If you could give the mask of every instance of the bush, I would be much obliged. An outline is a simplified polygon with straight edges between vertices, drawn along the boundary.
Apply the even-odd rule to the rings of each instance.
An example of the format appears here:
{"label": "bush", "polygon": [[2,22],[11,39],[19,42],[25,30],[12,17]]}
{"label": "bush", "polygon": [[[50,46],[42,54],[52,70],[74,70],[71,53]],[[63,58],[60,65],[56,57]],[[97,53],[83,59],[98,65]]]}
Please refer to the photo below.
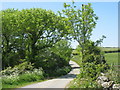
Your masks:
{"label": "bush", "polygon": [[1,70],[2,75],[11,75],[15,73],[16,74],[20,74],[25,73],[25,71],[29,70],[33,70],[33,64],[32,64],[29,62],[25,62],[23,63],[22,63],[18,65],[16,65],[16,66],[12,68],[13,67],[8,67],[8,68],[2,71]]}
{"label": "bush", "polygon": [[63,67],[58,69],[57,68],[55,72],[56,76],[64,75],[68,73],[71,69],[71,67],[70,66],[67,66]]}
{"label": "bush", "polygon": [[35,61],[36,61],[34,66],[37,68],[38,67],[42,67],[45,72],[48,73],[50,71],[54,71],[59,68],[66,66],[70,65],[69,64],[69,62],[71,58],[72,49],[71,49],[69,44],[68,41],[64,40],[62,40],[60,41],[53,46],[55,47],[50,48],[46,48],[42,50],[40,50],[38,55],[35,56]]}
{"label": "bush", "polygon": [[95,64],[94,62],[92,63],[85,63],[81,64],[82,67],[80,71],[82,72],[78,75],[82,78],[84,78],[89,77],[93,79],[94,80],[98,77],[101,72],[105,72],[105,69],[103,68],[108,67],[106,65],[102,64]]}
{"label": "bush", "polygon": [[65,66],[61,68],[58,68],[55,70],[54,71],[52,70],[47,71],[47,74],[46,72],[44,76],[49,77],[57,77],[63,75],[65,75],[71,71],[71,67],[69,66]]}
{"label": "bush", "polygon": [[37,69],[33,69],[33,71],[26,71],[25,74],[20,75],[19,78],[18,82],[26,82],[30,81],[28,82],[37,81],[44,79],[43,72],[41,68]]}
{"label": "bush", "polygon": [[[24,72],[19,71],[19,69],[16,70],[18,71],[13,71],[15,70],[13,67],[13,69],[9,67],[9,69],[5,70],[3,70],[5,71],[1,73],[4,73],[2,78],[2,82],[3,84],[14,85],[15,84],[16,85],[23,82],[29,82],[36,81],[44,79],[43,72],[42,68],[36,69],[34,69],[30,71],[31,70],[27,71],[29,70],[24,71]],[[25,68],[23,69],[25,70]]]}
{"label": "bush", "polygon": [[[119,69],[116,65],[112,64],[111,63],[110,68],[106,74],[108,78],[116,83],[116,84],[120,83],[119,77],[120,79],[120,74],[118,73],[120,73]],[[115,66],[116,66],[116,67],[115,68]]]}
{"label": "bush", "polygon": [[48,71],[46,70],[50,71],[53,70],[53,72],[56,68],[61,67],[63,67],[65,65],[60,63],[64,62],[62,61],[66,61],[64,59],[54,53],[48,49],[45,49],[39,53],[41,54],[35,57],[35,59],[36,61],[34,66],[37,68],[40,67],[42,67],[44,71]]}
{"label": "bush", "polygon": [[84,53],[85,57],[83,59],[83,63],[81,65],[82,69],[81,72],[81,76],[93,78],[94,81],[100,73],[103,72],[107,71],[109,68],[108,63],[107,65],[106,61],[104,57],[104,54],[98,46],[97,48],[97,45],[93,42],[91,40],[87,46],[89,47],[85,47],[85,49]]}
{"label": "bush", "polygon": [[17,82],[19,79],[19,78],[18,74],[14,75],[16,74],[13,75],[5,76],[2,77],[2,84],[7,84],[11,85],[19,83]]}
{"label": "bush", "polygon": [[[106,61],[104,57],[104,53],[100,50],[100,48],[96,46],[94,42],[90,41],[84,48],[84,53],[81,54],[83,54],[82,57],[82,63],[80,63],[80,68],[81,66],[80,73],[77,77],[73,82],[70,87],[75,88],[96,88],[100,87],[96,82],[96,80],[102,71],[103,72],[107,72],[109,68],[108,63],[107,65]],[[76,47],[78,48],[76,49],[80,51],[81,49],[80,47]],[[79,55],[81,55],[80,53]]]}
{"label": "bush", "polygon": [[100,88],[102,87],[98,85],[96,81],[95,81],[91,78],[90,77],[82,78],[78,75],[77,78],[74,79],[70,84],[69,88],[84,88],[82,89],[88,88],[86,89],[91,88],[93,89],[94,88]]}
{"label": "bush", "polygon": [[[50,50],[52,51],[56,54],[58,55],[65,60],[67,64],[68,64],[71,58],[72,50],[71,45],[70,47],[70,42],[68,42],[68,41],[63,39],[63,40],[60,41],[55,44],[55,46]],[[64,64],[64,63],[65,62],[61,63]]]}

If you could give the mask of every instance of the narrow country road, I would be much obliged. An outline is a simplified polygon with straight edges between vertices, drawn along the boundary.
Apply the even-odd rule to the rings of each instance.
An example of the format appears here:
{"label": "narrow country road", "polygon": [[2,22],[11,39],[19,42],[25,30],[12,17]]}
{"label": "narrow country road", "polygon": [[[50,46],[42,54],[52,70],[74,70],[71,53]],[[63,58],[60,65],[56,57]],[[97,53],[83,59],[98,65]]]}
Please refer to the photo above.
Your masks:
{"label": "narrow country road", "polygon": [[59,77],[60,78],[53,79],[46,81],[45,81],[38,83],[30,85],[23,87],[21,88],[65,88],[67,84],[69,84],[71,80],[72,80],[77,76],[75,75],[80,73],[79,68],[80,68],[79,65],[78,66],[75,62],[71,61],[68,63],[71,65],[72,69],[67,75]]}

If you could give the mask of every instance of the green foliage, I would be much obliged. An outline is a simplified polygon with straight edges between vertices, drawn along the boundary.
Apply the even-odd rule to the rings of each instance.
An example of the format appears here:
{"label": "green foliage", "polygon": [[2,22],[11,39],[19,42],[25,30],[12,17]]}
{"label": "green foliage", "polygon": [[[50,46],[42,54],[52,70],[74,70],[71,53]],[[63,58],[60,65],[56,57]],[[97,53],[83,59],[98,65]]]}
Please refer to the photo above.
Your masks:
{"label": "green foliage", "polygon": [[70,66],[66,66],[58,69],[56,69],[55,73],[56,75],[54,76],[58,76],[68,74],[66,73],[70,72],[71,68]]}
{"label": "green foliage", "polygon": [[[88,80],[86,80],[83,81],[82,83],[83,87],[80,85],[78,84],[79,82],[76,83],[78,89],[79,85],[80,87],[85,88],[89,88],[94,87],[92,88],[96,87],[96,84],[92,83],[90,83],[93,82],[95,82],[94,81],[100,73],[106,71],[109,67],[106,63],[104,56],[104,54],[98,47],[98,45],[102,43],[104,38],[107,38],[104,36],[102,36],[102,39],[98,40],[95,42],[91,41],[90,38],[92,34],[92,32],[95,27],[97,23],[95,22],[99,19],[98,18],[94,12],[93,8],[92,8],[90,3],[86,4],[88,5],[82,4],[81,9],[80,8],[76,8],[75,2],[73,0],[72,5],[71,5],[64,3],[64,10],[62,10],[62,14],[68,18],[71,23],[71,25],[70,36],[79,43],[79,46],[78,46],[76,51],[80,53],[76,53],[78,54],[80,58],[79,59],[79,63],[81,68],[81,72],[78,77],[80,78],[79,81],[81,81],[81,78],[86,79],[87,78]],[[74,57],[73,60],[75,60],[77,63],[78,61],[74,59],[77,57],[72,56]],[[92,82],[90,82],[88,81],[89,79],[90,81]]]}
{"label": "green foliage", "polygon": [[69,87],[68,90],[72,88],[72,89],[75,88],[80,88],[87,89],[85,88],[89,89],[88,88],[95,90],[92,88],[101,88],[101,86],[100,86],[95,82],[97,81],[94,81],[90,78],[89,77],[83,78],[79,78],[79,76],[76,76],[78,77],[71,82]]}
{"label": "green foliage", "polygon": [[41,67],[46,71],[47,70],[48,71],[52,71],[58,68],[65,67],[63,66],[68,66],[70,58],[71,58],[71,54],[72,50],[70,47],[70,44],[66,41],[64,40],[62,40],[60,41],[53,46],[55,47],[43,49],[40,51],[39,52],[38,56],[35,57],[36,62],[35,63],[36,68],[37,67]]}
{"label": "green foliage", "polygon": [[2,71],[1,72],[3,76],[2,79],[2,84],[5,85],[17,85],[21,83],[22,82],[29,82],[27,81],[31,82],[40,80],[44,79],[43,72],[42,68],[37,69],[33,68],[33,65],[31,63],[25,62],[23,63],[22,63],[18,65],[17,65],[13,68],[9,67],[6,69]]}
{"label": "green foliage", "polygon": [[[29,9],[24,9],[20,10],[10,9],[2,10],[2,25],[3,23],[2,30],[2,40],[3,38],[2,45],[2,51],[3,62],[2,66],[3,70],[1,73],[3,73],[3,84],[7,84],[12,85],[18,84],[22,82],[30,82],[40,80],[44,78],[43,76],[43,72],[45,77],[48,73],[48,76],[53,76],[57,76],[65,74],[67,74],[71,69],[69,65],[69,61],[71,57],[71,54],[72,50],[70,46],[70,44],[67,40],[67,36],[68,36],[70,29],[70,25],[69,27],[70,22],[68,22],[68,18],[59,16],[50,10],[47,10],[39,8],[33,8]],[[39,66],[43,68],[43,71],[39,70]],[[38,72],[42,72],[42,74],[40,73]]]}
{"label": "green foliage", "polygon": [[33,68],[33,64],[27,62],[23,62],[25,63],[22,63],[18,65],[16,65],[16,66],[12,68],[13,67],[9,67],[6,69],[1,71],[2,75],[6,75],[19,74],[17,75],[24,73],[25,73],[25,71],[29,70],[33,70],[34,66]]}
{"label": "green foliage", "polygon": [[4,85],[16,85],[22,82],[29,82],[27,81],[31,82],[44,79],[43,72],[43,70],[41,68],[37,69],[33,69],[32,71],[28,70],[30,71],[23,71],[22,70],[22,74],[21,71],[20,71],[17,69],[14,71],[13,72],[14,68],[12,69],[9,68],[9,72],[8,69],[4,71],[7,71],[5,72],[1,72],[3,73],[2,82]]}
{"label": "green foliage", "polygon": [[96,79],[100,74],[102,72],[106,72],[108,68],[108,66],[104,64],[96,64],[93,62],[91,63],[82,63],[81,67],[82,65],[80,76],[82,78],[89,77],[93,79],[93,80],[97,80]]}
{"label": "green foliage", "polygon": [[67,19],[63,17],[60,17],[50,10],[47,11],[47,10],[39,8],[32,8],[30,9],[17,10],[11,9],[2,10],[2,24],[3,22],[2,31],[2,36],[3,40],[2,44],[3,54],[3,69],[4,69],[9,66],[12,66],[17,65],[22,62],[20,60],[20,59],[24,59],[28,61],[33,63],[36,62],[36,61],[35,57],[38,57],[39,52],[43,49],[52,47],[55,44],[63,38],[67,38],[66,37],[68,33],[69,27],[67,23]]}
{"label": "green foliage", "polygon": [[[84,49],[85,49],[84,54],[85,57],[84,58],[82,61],[81,65],[80,63],[81,69],[80,71],[82,72],[79,74],[79,78],[84,78],[88,77],[89,78],[95,82],[95,81],[102,71],[103,72],[107,72],[109,68],[109,66],[106,62],[105,57],[104,59],[104,54],[101,50],[101,49],[97,47],[97,46],[94,42],[90,41],[89,42]],[[88,83],[88,86],[84,86],[87,88],[89,87],[90,83]]]}
{"label": "green foliage", "polygon": [[119,66],[113,64],[113,66],[111,63],[110,68],[107,73],[106,73],[108,78],[113,81],[117,84],[120,83],[120,78],[119,80],[120,76],[119,71]]}
{"label": "green foliage", "polygon": [[70,21],[71,23],[70,27],[71,26],[70,36],[79,43],[79,44],[81,48],[82,55],[82,59],[84,59],[85,56],[84,55],[85,47],[88,45],[85,45],[89,43],[88,42],[90,39],[91,34],[92,35],[93,28],[95,28],[96,24],[96,20],[97,22],[98,18],[94,12],[93,8],[92,8],[90,3],[89,3],[86,5],[82,4],[81,9],[79,7],[77,10],[74,2],[73,0],[72,4],[73,5],[71,5],[64,3],[64,8],[66,9],[62,10],[62,14],[68,18],[69,19],[69,23]]}
{"label": "green foliage", "polygon": [[71,67],[69,66],[63,66],[65,67],[58,68],[53,71],[49,71],[49,73],[46,73],[45,76],[48,77],[57,77],[63,75],[65,75],[71,71]]}
{"label": "green foliage", "polygon": [[[72,49],[69,42],[66,40],[60,40],[60,41],[56,43],[52,49],[53,52],[58,55],[62,58],[68,63],[65,64],[68,64],[71,58]],[[63,64],[63,63],[62,62],[62,64]]]}
{"label": "green foliage", "polygon": [[38,68],[40,69],[33,69],[33,71],[28,71],[24,73],[26,74],[20,75],[19,79],[20,77],[20,81],[17,82],[27,81],[26,82],[30,81],[28,82],[32,81],[36,81],[41,80],[44,78],[43,73],[43,72],[42,68]]}
{"label": "green foliage", "polygon": [[70,83],[69,88],[100,88],[100,87],[95,80],[99,75],[101,72],[105,72],[105,69],[104,68],[108,65],[100,64],[95,64],[95,62],[90,62],[92,63],[89,62],[83,63],[81,57],[78,55],[74,55],[72,59],[74,61],[79,64],[81,68],[80,69],[80,74],[78,74],[76,78]]}
{"label": "green foliage", "polygon": [[[18,12],[18,10],[10,9],[6,9],[8,10],[2,11],[2,40],[3,38],[2,44],[2,48],[3,54],[2,52],[3,61],[3,65],[2,63],[3,67],[3,68],[7,66],[13,66],[14,63],[15,65],[18,61],[17,60],[18,56],[19,58],[18,53],[15,53],[15,49],[11,49],[15,46],[14,45],[18,46],[17,45],[15,42],[16,42],[16,38],[15,37],[17,36],[17,32],[18,32],[15,27],[15,22],[16,24],[15,19],[16,18],[14,13]],[[11,60],[14,59],[13,61]]]}

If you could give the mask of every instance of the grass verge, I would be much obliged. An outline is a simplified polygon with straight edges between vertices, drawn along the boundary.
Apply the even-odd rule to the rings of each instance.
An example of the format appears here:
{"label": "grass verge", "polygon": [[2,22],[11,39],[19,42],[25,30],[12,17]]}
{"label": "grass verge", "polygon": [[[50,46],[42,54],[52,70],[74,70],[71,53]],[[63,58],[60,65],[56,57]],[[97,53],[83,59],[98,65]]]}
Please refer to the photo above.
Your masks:
{"label": "grass verge", "polygon": [[[15,76],[13,75],[11,75],[11,78],[9,75],[7,79],[7,77],[1,80],[3,81],[2,87],[3,89],[8,88],[18,88],[28,85],[33,84],[44,81],[51,79],[51,77],[48,78],[48,76],[47,78],[45,73],[43,74],[42,74],[41,70],[39,74],[39,71],[33,71],[35,72],[30,72]],[[56,70],[52,75],[52,78],[54,78],[67,74],[69,71],[70,73],[71,67],[69,66],[67,66]]]}

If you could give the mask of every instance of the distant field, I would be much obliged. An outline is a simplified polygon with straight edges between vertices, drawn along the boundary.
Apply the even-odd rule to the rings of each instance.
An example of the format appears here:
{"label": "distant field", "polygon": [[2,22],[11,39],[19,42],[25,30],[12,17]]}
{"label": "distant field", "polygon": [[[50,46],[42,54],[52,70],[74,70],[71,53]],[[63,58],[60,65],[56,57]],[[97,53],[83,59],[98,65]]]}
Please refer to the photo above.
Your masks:
{"label": "distant field", "polygon": [[[120,54],[119,52],[111,52],[111,51],[117,51],[120,50],[120,49],[118,49],[118,47],[102,47],[101,50],[107,52],[107,53],[105,53],[105,59],[107,60],[107,62],[110,66],[111,64],[118,65],[118,59],[120,59],[118,57],[119,56],[118,54]],[[110,53],[109,53],[110,52]]]}
{"label": "distant field", "polygon": [[106,59],[108,64],[111,65],[112,64],[117,65],[118,63],[118,53],[106,53],[105,55],[105,59]]}
{"label": "distant field", "polygon": [[[118,65],[118,53],[106,53],[105,56],[105,58],[108,64],[111,65],[111,64],[114,65]],[[76,62],[80,65],[81,61],[81,57],[78,55],[74,55],[72,59],[72,60]]]}
{"label": "distant field", "polygon": [[[118,65],[118,57],[120,54],[120,52],[118,56],[118,52],[115,52],[113,53],[105,53],[105,59],[106,59],[108,64],[111,65],[111,64]],[[72,59],[74,61],[78,63],[79,65],[81,62],[81,58],[78,54],[78,51],[77,50],[73,50],[74,55],[75,54]],[[103,51],[113,51],[118,50],[118,48],[102,48]]]}
{"label": "distant field", "polygon": [[118,51],[118,47],[101,47],[101,50],[104,51]]}
{"label": "distant field", "polygon": [[[120,48],[116,47],[100,47],[102,51],[120,51]],[[73,53],[75,53],[75,54],[79,52],[77,50],[73,50],[72,54]]]}

